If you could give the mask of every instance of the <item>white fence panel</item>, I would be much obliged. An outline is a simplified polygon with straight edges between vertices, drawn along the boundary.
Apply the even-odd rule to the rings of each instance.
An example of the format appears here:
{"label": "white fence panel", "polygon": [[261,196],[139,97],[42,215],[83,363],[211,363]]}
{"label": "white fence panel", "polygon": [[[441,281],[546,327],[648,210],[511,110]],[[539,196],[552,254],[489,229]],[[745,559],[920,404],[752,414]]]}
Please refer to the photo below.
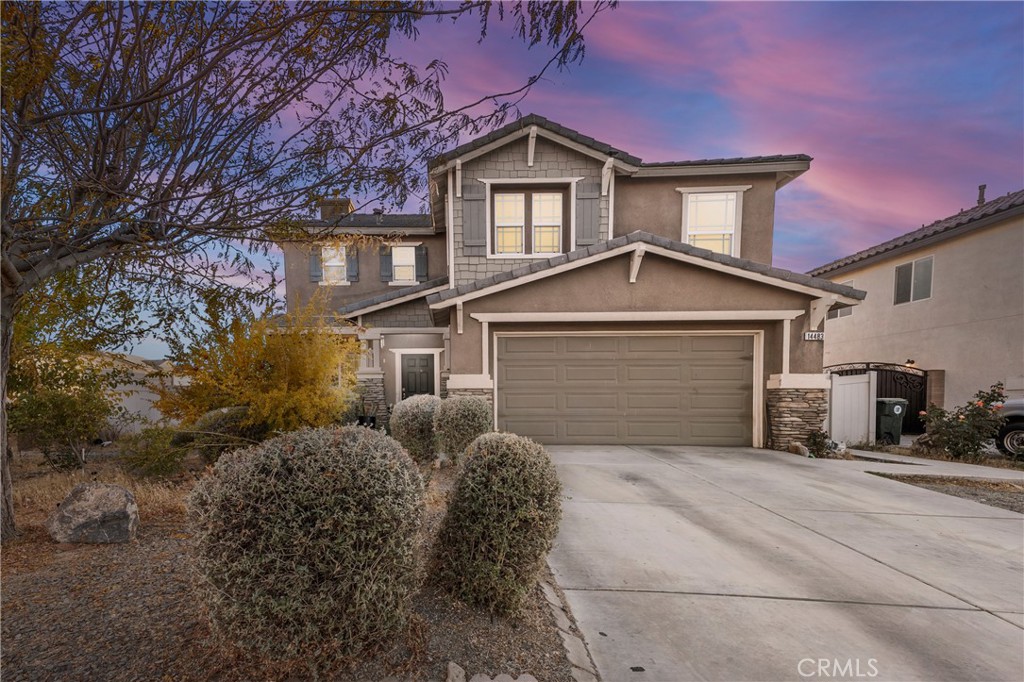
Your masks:
{"label": "white fence panel", "polygon": [[864,374],[848,376],[831,375],[831,382],[829,420],[829,432],[832,440],[848,444],[863,443],[873,443],[875,438],[875,372],[869,372]]}

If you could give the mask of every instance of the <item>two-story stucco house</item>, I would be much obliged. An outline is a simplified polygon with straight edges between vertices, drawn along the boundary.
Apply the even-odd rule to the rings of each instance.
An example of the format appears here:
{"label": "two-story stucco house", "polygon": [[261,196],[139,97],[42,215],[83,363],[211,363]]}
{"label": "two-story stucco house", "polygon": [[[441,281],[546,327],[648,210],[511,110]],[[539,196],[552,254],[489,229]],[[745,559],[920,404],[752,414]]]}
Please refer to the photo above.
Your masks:
{"label": "two-story stucco house", "polygon": [[811,158],[800,155],[651,163],[532,114],[428,162],[433,213],[416,216],[335,215],[351,209],[342,202],[328,203],[318,227],[365,234],[402,233],[387,249],[341,252],[328,246],[285,245],[288,304],[303,304],[317,287],[329,286],[339,313],[357,323],[368,352],[359,377],[366,393],[387,405],[414,393],[479,394],[493,403],[497,427],[550,443],[616,443],[786,446],[822,424],[828,404],[820,341],[805,341],[804,332],[818,329],[830,307],[856,305],[865,294],[850,287],[772,267],[775,193],[809,168]]}
{"label": "two-story stucco house", "polygon": [[1024,397],[1024,275],[1020,266],[1024,257],[1024,189],[987,202],[980,195],[977,206],[812,270],[809,274],[849,285],[868,293],[865,302],[852,309],[837,307],[829,313],[825,326],[825,366],[879,363],[912,364],[927,373],[927,401],[947,408],[965,403],[979,390],[1001,381],[1011,397]]}

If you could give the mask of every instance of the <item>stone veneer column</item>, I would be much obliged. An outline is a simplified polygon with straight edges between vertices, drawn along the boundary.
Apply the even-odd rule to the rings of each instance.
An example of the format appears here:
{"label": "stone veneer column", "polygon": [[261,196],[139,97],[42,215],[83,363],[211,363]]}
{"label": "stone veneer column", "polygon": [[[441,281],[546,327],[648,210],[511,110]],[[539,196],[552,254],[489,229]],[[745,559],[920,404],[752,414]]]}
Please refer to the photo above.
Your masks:
{"label": "stone veneer column", "polygon": [[376,415],[378,425],[387,422],[389,415],[388,406],[385,399],[385,387],[383,374],[372,374],[357,376],[357,388],[365,406],[366,415]]}
{"label": "stone veneer column", "polygon": [[766,394],[769,423],[769,446],[776,450],[788,450],[791,443],[795,442],[806,445],[808,434],[823,428],[828,410],[829,390],[817,388],[768,388]]}

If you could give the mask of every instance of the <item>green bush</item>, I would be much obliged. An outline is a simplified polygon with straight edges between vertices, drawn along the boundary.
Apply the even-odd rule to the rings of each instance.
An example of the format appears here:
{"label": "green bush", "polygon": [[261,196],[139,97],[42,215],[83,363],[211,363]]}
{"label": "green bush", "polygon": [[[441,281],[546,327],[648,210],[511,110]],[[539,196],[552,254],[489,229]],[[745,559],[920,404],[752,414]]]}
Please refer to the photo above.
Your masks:
{"label": "green bush", "polygon": [[437,407],[433,416],[433,426],[440,450],[457,460],[477,437],[492,430],[493,426],[491,404],[482,398],[474,396],[455,396],[443,400]]}
{"label": "green bush", "polygon": [[811,455],[816,458],[830,458],[834,456],[836,452],[836,447],[828,433],[820,428],[808,434],[806,442],[806,446]]}
{"label": "green bush", "polygon": [[174,447],[190,446],[197,450],[206,463],[213,463],[226,451],[259,443],[269,436],[269,430],[264,424],[252,424],[249,419],[249,410],[245,407],[230,407],[213,410],[206,413],[193,424],[180,430],[170,441]]}
{"label": "green bush", "polygon": [[468,447],[467,460],[458,480],[439,534],[434,556],[434,570],[439,583],[455,596],[469,603],[485,607],[493,613],[515,613],[536,583],[544,558],[556,535],[561,515],[560,500],[561,489],[554,466],[543,447],[529,439],[506,433],[488,433],[479,437]]}
{"label": "green bush", "polygon": [[417,574],[416,538],[422,519],[424,486],[417,468],[397,442],[378,431],[352,426],[341,428],[306,429],[278,436],[252,448],[225,454],[188,497],[189,516],[195,539],[194,555],[200,593],[207,607],[215,636],[275,659],[293,659],[298,656],[351,655],[391,637],[403,627]]}
{"label": "green bush", "polygon": [[403,445],[413,459],[420,463],[433,461],[436,451],[436,441],[433,423],[434,412],[442,401],[438,397],[431,395],[416,395],[401,401],[394,405],[390,419],[391,435]]}
{"label": "green bush", "polygon": [[1002,382],[994,384],[988,391],[982,390],[977,392],[972,400],[966,404],[949,411],[930,404],[926,411],[921,412],[926,428],[926,438],[918,439],[918,443],[934,451],[944,452],[954,459],[971,461],[981,459],[986,441],[995,437],[1005,420],[1000,411],[1006,398]]}
{"label": "green bush", "polygon": [[184,459],[188,453],[188,446],[172,444],[179,432],[171,428],[152,427],[144,429],[139,433],[124,438],[120,441],[122,463],[127,469],[149,476],[166,476],[179,472]]}

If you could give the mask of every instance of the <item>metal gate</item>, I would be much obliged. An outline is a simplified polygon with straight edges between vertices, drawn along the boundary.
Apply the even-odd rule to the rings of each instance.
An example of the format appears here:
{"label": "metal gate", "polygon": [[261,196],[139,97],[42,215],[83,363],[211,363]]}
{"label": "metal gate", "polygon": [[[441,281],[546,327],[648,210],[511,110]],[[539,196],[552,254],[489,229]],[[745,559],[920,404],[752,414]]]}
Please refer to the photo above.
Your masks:
{"label": "metal gate", "polygon": [[908,434],[919,434],[924,432],[924,425],[918,413],[927,407],[927,372],[914,367],[888,363],[850,363],[825,367],[824,371],[842,376],[865,374],[871,370],[877,373],[876,393],[874,398],[901,398],[908,401],[907,411],[903,419],[902,432]]}

